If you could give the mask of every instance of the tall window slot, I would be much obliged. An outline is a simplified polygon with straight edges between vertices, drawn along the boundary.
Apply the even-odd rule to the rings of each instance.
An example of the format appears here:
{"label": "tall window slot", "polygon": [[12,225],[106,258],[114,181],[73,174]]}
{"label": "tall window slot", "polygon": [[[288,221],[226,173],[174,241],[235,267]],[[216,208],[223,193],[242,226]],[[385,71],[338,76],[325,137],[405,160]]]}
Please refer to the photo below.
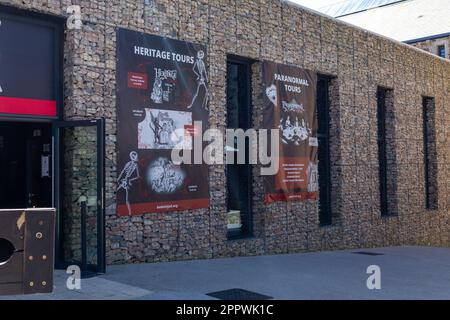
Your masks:
{"label": "tall window slot", "polygon": [[396,179],[397,175],[396,168],[395,139],[395,126],[394,101],[393,90],[379,87],[377,91],[377,113],[378,137],[379,178],[380,206],[381,216],[387,216],[396,215],[397,213],[396,188],[397,190]]}
{"label": "tall window slot", "polygon": [[423,128],[424,150],[425,187],[425,201],[426,209],[433,210],[438,209],[437,167],[436,133],[435,128],[435,103],[434,98],[428,97],[422,97],[423,117]]}
{"label": "tall window slot", "polygon": [[[245,147],[245,151],[246,164],[237,164],[237,151],[242,152],[242,150],[238,150],[238,144],[236,139],[233,146],[227,146],[227,153],[234,154],[235,164],[227,164],[226,168],[227,190],[227,216],[228,238],[245,237],[252,235],[252,177],[251,166],[248,161],[249,157],[249,146],[248,139],[246,139]],[[251,127],[251,62],[245,59],[241,59],[233,57],[229,57],[227,63],[227,129],[242,129],[245,131]]]}
{"label": "tall window slot", "polygon": [[317,89],[317,108],[318,130],[317,134],[319,143],[318,155],[319,161],[318,165],[319,179],[319,221],[320,225],[328,225],[332,224],[331,199],[331,172],[330,149],[330,108],[329,89],[331,78],[319,75]]}
{"label": "tall window slot", "polygon": [[438,52],[437,51],[438,56],[443,57],[441,58],[446,58],[446,50],[445,45],[440,45],[437,50]]}

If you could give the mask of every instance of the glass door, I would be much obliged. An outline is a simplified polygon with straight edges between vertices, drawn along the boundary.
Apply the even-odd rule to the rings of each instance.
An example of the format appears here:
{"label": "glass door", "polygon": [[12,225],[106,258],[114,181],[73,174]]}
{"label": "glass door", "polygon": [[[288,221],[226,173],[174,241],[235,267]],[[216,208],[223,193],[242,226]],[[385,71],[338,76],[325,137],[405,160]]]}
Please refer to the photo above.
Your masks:
{"label": "glass door", "polygon": [[54,205],[57,211],[56,250],[56,268],[66,268],[70,265],[78,265],[81,269],[83,275],[105,272],[105,238],[104,205],[104,119],[99,120],[54,122],[53,133],[53,139],[55,154],[54,177]]}

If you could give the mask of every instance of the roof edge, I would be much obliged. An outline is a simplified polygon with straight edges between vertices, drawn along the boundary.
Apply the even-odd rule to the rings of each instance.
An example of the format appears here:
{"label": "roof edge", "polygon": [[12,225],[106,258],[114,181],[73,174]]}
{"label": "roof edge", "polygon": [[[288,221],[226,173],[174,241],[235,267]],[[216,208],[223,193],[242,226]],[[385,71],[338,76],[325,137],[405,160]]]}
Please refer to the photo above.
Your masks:
{"label": "roof edge", "polygon": [[433,58],[443,61],[450,64],[450,60],[445,58],[440,57],[436,55],[403,42],[388,37],[366,29],[360,27],[344,21],[335,18],[312,9],[293,2],[289,0],[278,0],[279,2],[311,13],[331,20],[338,24],[344,25],[355,29],[361,31],[365,32],[396,44],[407,48],[422,54],[426,54]]}
{"label": "roof edge", "polygon": [[430,40],[434,40],[436,39],[450,37],[450,32],[445,33],[439,34],[438,34],[430,36],[413,39],[404,41],[403,42],[407,44],[411,44],[425,41]]}
{"label": "roof edge", "polygon": [[368,8],[355,11],[342,14],[341,15],[333,16],[335,18],[339,18],[349,16],[355,14],[372,10],[389,6],[396,5],[401,2],[408,1],[406,0],[396,0],[398,1],[393,1],[393,2],[380,5],[371,7]]}

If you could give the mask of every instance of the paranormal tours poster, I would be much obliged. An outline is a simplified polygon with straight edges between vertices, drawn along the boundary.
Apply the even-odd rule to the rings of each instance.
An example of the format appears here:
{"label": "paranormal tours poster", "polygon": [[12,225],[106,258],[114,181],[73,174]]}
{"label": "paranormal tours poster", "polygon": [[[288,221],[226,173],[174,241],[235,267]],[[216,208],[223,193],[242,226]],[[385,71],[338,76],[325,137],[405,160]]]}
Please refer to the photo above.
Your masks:
{"label": "paranormal tours poster", "polygon": [[312,71],[282,64],[264,61],[263,66],[263,75],[265,90],[265,106],[263,118],[264,128],[269,129],[279,129],[280,136],[279,147],[279,169],[276,175],[264,176],[265,194],[265,202],[269,203],[277,201],[291,201],[311,199],[316,199],[318,188],[318,165],[317,152],[318,148],[316,106],[316,74]]}
{"label": "paranormal tours poster", "polygon": [[[201,135],[208,125],[208,81],[205,46],[122,29],[117,31],[117,63],[118,143],[118,183],[117,194],[119,215],[129,215],[200,208],[209,206],[208,168],[206,164],[174,164],[171,159],[172,149],[182,149],[186,152],[193,152],[194,136]],[[201,128],[194,127],[194,121],[202,123]]]}

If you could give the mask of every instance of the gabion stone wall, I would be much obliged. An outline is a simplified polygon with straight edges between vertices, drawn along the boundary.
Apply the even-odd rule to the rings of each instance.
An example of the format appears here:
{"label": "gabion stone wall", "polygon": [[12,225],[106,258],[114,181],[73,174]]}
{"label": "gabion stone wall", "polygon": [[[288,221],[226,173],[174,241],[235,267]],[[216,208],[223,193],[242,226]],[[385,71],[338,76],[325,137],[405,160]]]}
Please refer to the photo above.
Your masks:
{"label": "gabion stone wall", "polygon": [[[352,27],[278,0],[59,0],[8,1],[0,0],[3,4],[67,17],[66,8],[72,4],[80,4],[83,23],[82,30],[67,30],[65,34],[65,115],[67,119],[106,117],[107,145],[106,173],[107,215],[107,260],[109,264],[133,262],[174,260],[244,255],[251,255],[394,245],[423,245],[450,246],[449,196],[450,186],[450,112],[450,63],[424,52]],[[228,241],[226,235],[225,175],[223,166],[210,166],[210,189],[211,207],[207,209],[128,217],[117,217],[115,198],[117,170],[116,166],[115,31],[118,26],[144,32],[200,43],[207,46],[211,96],[210,109],[210,126],[224,130],[226,115],[226,54],[235,54],[261,61],[265,59],[306,68],[335,77],[330,87],[331,103],[333,222],[331,226],[319,227],[317,201],[264,204],[262,182],[256,167],[254,173],[254,238]],[[393,89],[392,124],[395,129],[395,144],[396,215],[381,218],[379,201],[376,99],[378,86]],[[425,210],[422,96],[435,97],[436,164],[438,175],[438,210]],[[255,128],[261,124],[262,93],[261,63],[254,63],[252,81]]]}

